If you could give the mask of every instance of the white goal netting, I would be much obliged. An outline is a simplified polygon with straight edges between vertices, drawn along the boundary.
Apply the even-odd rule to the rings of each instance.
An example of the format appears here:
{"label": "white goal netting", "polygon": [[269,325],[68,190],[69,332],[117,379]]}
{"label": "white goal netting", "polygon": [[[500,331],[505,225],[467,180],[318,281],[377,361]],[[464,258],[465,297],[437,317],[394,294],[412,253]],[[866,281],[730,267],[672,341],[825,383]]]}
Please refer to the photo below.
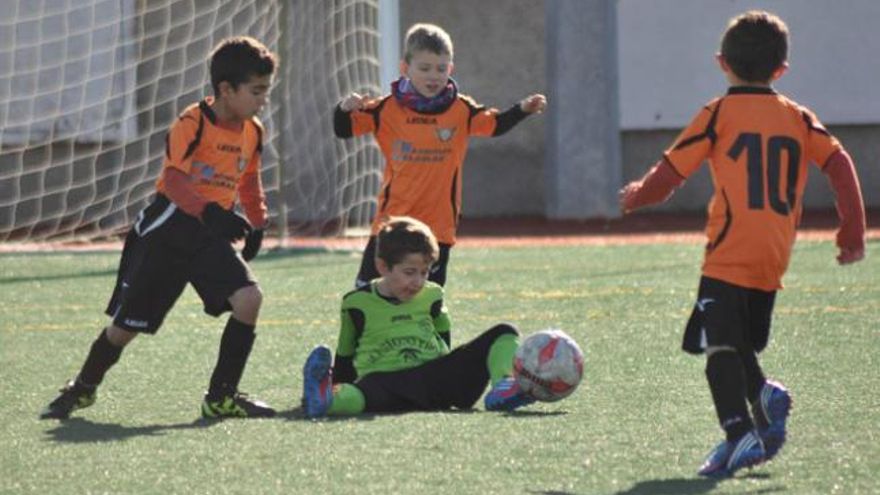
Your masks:
{"label": "white goal netting", "polygon": [[166,132],[178,113],[210,92],[207,56],[216,43],[227,36],[247,34],[259,39],[281,56],[281,63],[269,104],[261,117],[267,129],[262,176],[270,208],[270,226],[276,234],[333,235],[368,224],[375,210],[374,197],[380,182],[381,156],[370,139],[338,140],[332,134],[332,112],[334,103],[348,91],[379,94],[377,0],[3,0],[4,14],[0,19],[0,242],[25,241],[91,240],[114,237],[125,231],[154,192],[154,184],[162,166]]}

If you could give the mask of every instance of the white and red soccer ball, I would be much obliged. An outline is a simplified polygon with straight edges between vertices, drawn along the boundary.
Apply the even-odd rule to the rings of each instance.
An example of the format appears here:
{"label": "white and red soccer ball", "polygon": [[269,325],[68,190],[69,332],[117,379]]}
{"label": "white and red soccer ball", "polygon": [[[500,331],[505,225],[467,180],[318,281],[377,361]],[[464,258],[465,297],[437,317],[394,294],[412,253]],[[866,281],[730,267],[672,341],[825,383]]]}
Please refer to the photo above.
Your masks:
{"label": "white and red soccer ball", "polygon": [[536,332],[525,338],[516,351],[514,362],[514,377],[523,392],[540,401],[551,402],[565,398],[575,390],[582,379],[583,373],[584,356],[578,344],[563,331],[556,329],[549,329]]}

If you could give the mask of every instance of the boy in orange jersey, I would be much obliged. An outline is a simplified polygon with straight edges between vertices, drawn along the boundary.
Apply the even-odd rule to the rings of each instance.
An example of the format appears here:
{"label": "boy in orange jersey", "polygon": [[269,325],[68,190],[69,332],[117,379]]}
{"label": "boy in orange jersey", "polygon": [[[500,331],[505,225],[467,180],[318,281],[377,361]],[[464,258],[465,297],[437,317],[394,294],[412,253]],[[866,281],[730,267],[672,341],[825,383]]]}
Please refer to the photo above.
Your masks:
{"label": "boy in orange jersey", "polygon": [[838,262],[845,265],[863,259],[865,251],[865,219],[862,195],[853,162],[839,142],[829,134],[812,112],[773,90],[771,84],[787,70],[788,28],[776,15],[753,10],[732,19],[722,39],[718,62],[730,84],[727,94],[706,104],[659,161],[641,180],[629,184],[620,191],[620,205],[624,212],[664,201],[707,159],[716,191],[709,205],[706,233],[708,239],[696,304],[684,333],[683,350],[707,355],[706,375],[719,420],[727,438],[708,455],[698,473],[713,478],[731,476],[738,470],[773,458],[784,444],[791,397],[787,389],[779,383],[766,379],[756,357],[768,342],[774,299],[789,260],[801,211],[809,161],[817,165],[828,178],[836,197],[841,226],[837,234]]}
{"label": "boy in orange jersey", "polygon": [[454,245],[461,204],[462,168],[470,136],[501,136],[530,114],[542,112],[547,104],[542,94],[530,95],[506,111],[483,107],[467,96],[458,93],[458,88],[451,76],[453,68],[453,45],[448,33],[438,26],[429,24],[415,24],[406,32],[404,58],[400,63],[401,78],[391,84],[391,94],[376,99],[354,93],[343,98],[335,108],[334,129],[336,136],[344,138],[370,133],[374,134],[386,161],[382,184],[378,199],[378,211],[372,225],[372,234],[365,249],[355,286],[363,287],[379,275],[374,263],[376,235],[381,224],[392,216],[411,216],[427,224],[438,238],[440,249],[439,258],[432,268],[430,280],[442,286],[445,282],[450,249]]}
{"label": "boy in orange jersey", "polygon": [[[236,37],[223,40],[210,55],[210,72],[214,95],[188,107],[171,127],[166,139],[166,155],[155,198],[141,213],[126,238],[118,271],[117,283],[105,313],[113,319],[97,336],[78,375],[63,387],[59,396],[41,413],[43,418],[66,419],[73,410],[93,405],[97,389],[107,370],[117,362],[124,347],[140,333],[154,334],[188,283],[192,283],[204,304],[204,311],[214,317],[231,310],[221,341],[218,359],[201,410],[203,417],[268,417],[276,412],[266,404],[238,392],[238,385],[255,338],[254,330],[263,295],[247,263],[258,253],[268,215],[260,175],[263,128],[257,116],[266,101],[278,59],[261,42],[248,37]],[[231,242],[245,238],[245,246],[240,254],[235,251]],[[238,195],[247,218],[232,209]]]}

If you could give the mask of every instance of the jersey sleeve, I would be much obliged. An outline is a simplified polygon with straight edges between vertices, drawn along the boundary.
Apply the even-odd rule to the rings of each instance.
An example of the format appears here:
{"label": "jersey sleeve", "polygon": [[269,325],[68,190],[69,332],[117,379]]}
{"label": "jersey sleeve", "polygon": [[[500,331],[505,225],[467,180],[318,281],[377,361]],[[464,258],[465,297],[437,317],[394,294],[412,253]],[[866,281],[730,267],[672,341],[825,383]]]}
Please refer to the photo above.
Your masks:
{"label": "jersey sleeve", "polygon": [[835,203],[838,213],[840,224],[836,237],[836,245],[842,249],[864,251],[866,223],[863,198],[858,177],[852,160],[846,152],[842,150],[833,153],[824,166],[823,171],[827,176],[835,195]]}
{"label": "jersey sleeve", "polygon": [[709,155],[716,139],[715,123],[720,105],[720,100],[716,100],[700,110],[690,123],[678,136],[670,148],[665,151],[664,158],[678,175],[685,179],[695,172]]}
{"label": "jersey sleeve", "polygon": [[431,313],[435,330],[438,335],[445,343],[448,348],[451,348],[451,321],[446,306],[443,302],[443,299],[438,299],[432,304]]}
{"label": "jersey sleeve", "polygon": [[520,122],[530,115],[522,110],[518,102],[507,110],[501,113],[496,116],[496,125],[494,130],[492,136],[500,136],[506,133]]}
{"label": "jersey sleeve", "polygon": [[165,167],[172,167],[180,170],[187,174],[191,173],[192,157],[198,140],[197,136],[199,128],[199,117],[193,112],[188,112],[178,118],[171,127],[166,137],[166,154]]}
{"label": "jersey sleeve", "polygon": [[351,312],[356,310],[343,306],[341,313],[340,324],[340,330],[337,345],[337,355],[351,357],[355,355],[357,343],[357,329]]}
{"label": "jersey sleeve", "polygon": [[186,213],[196,218],[200,218],[208,201],[205,197],[198,193],[190,180],[190,177],[178,169],[173,167],[167,167],[163,169],[162,176],[165,190],[164,191],[165,195],[182,210]]}
{"label": "jersey sleeve", "polygon": [[828,132],[816,116],[810,111],[806,109],[802,109],[802,116],[807,127],[807,138],[804,144],[806,157],[819,167],[824,169],[830,157],[843,149],[838,140]]}
{"label": "jersey sleeve", "polygon": [[265,200],[265,194],[261,180],[261,162],[263,127],[258,123],[254,121],[257,143],[255,149],[239,181],[238,192],[242,207],[250,223],[257,228],[261,228],[265,226],[268,216],[268,212]]}
{"label": "jersey sleeve", "polygon": [[497,108],[488,108],[479,104],[469,96],[463,95],[458,96],[467,107],[469,112],[468,134],[472,136],[488,137],[493,135],[495,131],[497,123],[497,118],[499,111]]}
{"label": "jersey sleeve", "polygon": [[[348,114],[351,121],[351,136],[357,136],[371,133],[375,133],[378,129],[378,122],[381,109],[385,101],[388,97],[384,99],[374,99],[367,102],[363,109],[350,112]],[[342,112],[341,108],[339,111]]]}

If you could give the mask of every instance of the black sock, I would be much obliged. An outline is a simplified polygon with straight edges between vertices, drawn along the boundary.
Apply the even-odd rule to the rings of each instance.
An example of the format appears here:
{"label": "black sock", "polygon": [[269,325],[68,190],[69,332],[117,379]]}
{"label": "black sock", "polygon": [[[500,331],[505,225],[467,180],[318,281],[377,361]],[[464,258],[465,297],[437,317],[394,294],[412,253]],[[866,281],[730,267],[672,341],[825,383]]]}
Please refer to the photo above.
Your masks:
{"label": "black sock", "polygon": [[88,355],[77,378],[78,384],[90,388],[97,387],[103,380],[105,374],[118,360],[124,348],[115,346],[108,340],[105,327],[100,333],[92,345]]}
{"label": "black sock", "polygon": [[740,352],[740,356],[745,374],[746,386],[746,396],[750,402],[755,402],[759,398],[761,390],[766,380],[766,378],[759,364],[756,353],[752,351]]}
{"label": "black sock", "polygon": [[236,392],[255,339],[254,325],[248,325],[230,317],[225,327],[220,346],[217,363],[211,378],[208,394],[211,398],[219,398]]}
{"label": "black sock", "polygon": [[769,421],[761,407],[757,406],[760,396],[761,391],[766,381],[766,378],[759,364],[756,353],[752,351],[740,352],[740,357],[742,361],[745,374],[746,384],[746,396],[749,402],[752,406],[752,413],[756,424],[761,428],[765,428],[769,425]]}
{"label": "black sock", "polygon": [[720,351],[712,354],[708,359],[706,369],[706,374],[721,427],[725,430],[728,441],[733,442],[738,440],[749,431],[754,428],[748,409],[745,395],[746,391],[745,378],[742,362],[738,353],[731,351]]}

